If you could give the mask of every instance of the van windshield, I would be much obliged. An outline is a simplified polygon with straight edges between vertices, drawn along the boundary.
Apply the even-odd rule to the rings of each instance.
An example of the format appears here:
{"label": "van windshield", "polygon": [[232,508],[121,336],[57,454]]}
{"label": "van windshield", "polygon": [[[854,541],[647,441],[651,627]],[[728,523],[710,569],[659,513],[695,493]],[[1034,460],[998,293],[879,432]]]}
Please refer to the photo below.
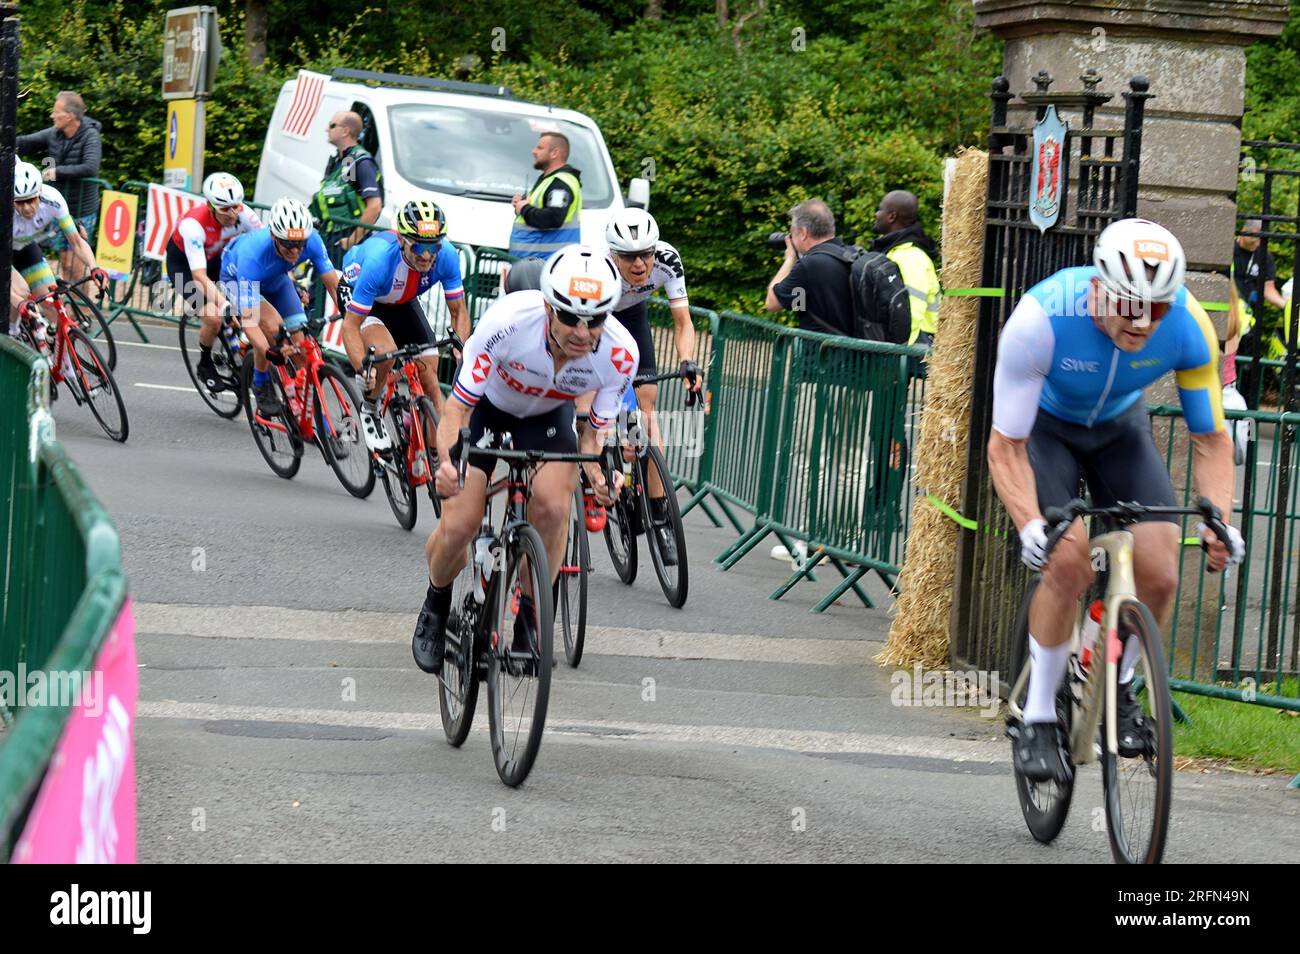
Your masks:
{"label": "van windshield", "polygon": [[565,120],[428,104],[407,104],[389,108],[395,167],[402,177],[417,186],[442,193],[508,201],[515,193],[527,194],[539,174],[532,166],[531,151],[543,131],[559,131],[569,139],[571,151],[568,163],[580,170],[584,208],[606,208],[612,203],[614,193],[596,137],[589,129]]}

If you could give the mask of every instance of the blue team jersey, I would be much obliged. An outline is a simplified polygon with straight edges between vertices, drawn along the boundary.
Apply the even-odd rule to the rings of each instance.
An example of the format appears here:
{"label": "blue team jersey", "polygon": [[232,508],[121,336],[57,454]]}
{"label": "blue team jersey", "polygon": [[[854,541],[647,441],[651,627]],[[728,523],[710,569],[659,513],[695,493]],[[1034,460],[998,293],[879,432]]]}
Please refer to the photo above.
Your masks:
{"label": "blue team jersey", "polygon": [[244,282],[277,282],[300,264],[309,260],[313,265],[319,277],[335,270],[327,255],[322,240],[315,230],[309,237],[306,245],[294,262],[287,262],[276,253],[271,232],[265,227],[239,236],[228,245],[222,257],[222,272],[224,276]]}
{"label": "blue team jersey", "polygon": [[1066,268],[1028,290],[1003,328],[995,377],[994,427],[1013,439],[1027,436],[1039,407],[1060,419],[1090,427],[1115,419],[1141,398],[1143,388],[1173,370],[1188,429],[1195,434],[1223,430],[1217,335],[1205,311],[1184,287],[1140,351],[1124,352],[1094,322],[1088,310],[1088,290],[1095,267]]}
{"label": "blue team jersey", "polygon": [[348,309],[360,315],[367,316],[375,303],[400,304],[413,300],[440,282],[447,301],[464,296],[463,282],[458,254],[448,241],[443,242],[431,269],[424,273],[409,267],[402,256],[397,234],[389,231],[374,235],[345,254],[342,277],[352,288]]}

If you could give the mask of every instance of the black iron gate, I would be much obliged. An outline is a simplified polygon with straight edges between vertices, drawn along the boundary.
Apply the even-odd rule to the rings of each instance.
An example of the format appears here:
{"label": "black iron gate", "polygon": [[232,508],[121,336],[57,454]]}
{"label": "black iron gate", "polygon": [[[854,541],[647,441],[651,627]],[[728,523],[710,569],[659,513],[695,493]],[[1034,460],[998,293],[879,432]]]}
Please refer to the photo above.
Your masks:
{"label": "black iron gate", "polygon": [[1001,327],[1024,291],[1061,268],[1089,263],[1094,238],[1111,221],[1136,214],[1142,121],[1149,82],[1143,76],[1134,77],[1123,95],[1125,110],[1123,128],[1097,126],[1096,111],[1115,96],[1097,91],[1102,78],[1091,69],[1081,77],[1083,90],[1069,93],[1049,93],[1053,78],[1043,71],[1033,79],[1037,90],[1020,96],[1041,120],[1051,104],[1070,125],[1062,151],[1063,190],[1057,224],[1042,234],[1029,218],[1033,124],[1007,125],[1012,94],[1006,77],[997,78],[993,84],[982,286],[1003,290],[1000,297],[982,298],[976,344],[971,425],[962,512],[978,521],[979,531],[964,530],[959,541],[952,655],[961,668],[972,667],[1005,672],[1009,670],[1008,638],[1028,577],[1017,555],[1016,532],[994,492],[985,454],[991,426],[993,373]]}

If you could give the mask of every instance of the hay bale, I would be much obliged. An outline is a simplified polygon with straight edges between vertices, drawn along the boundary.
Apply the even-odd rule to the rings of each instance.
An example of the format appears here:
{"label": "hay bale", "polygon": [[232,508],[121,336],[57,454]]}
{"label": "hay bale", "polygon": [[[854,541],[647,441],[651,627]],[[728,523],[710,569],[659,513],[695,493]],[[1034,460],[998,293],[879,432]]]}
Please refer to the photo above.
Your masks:
{"label": "hay bale", "polygon": [[[928,381],[915,460],[918,494],[912,503],[912,519],[888,643],[876,660],[884,665],[938,667],[947,664],[958,526],[923,498],[929,493],[958,508],[965,476],[979,300],[973,297],[944,297],[928,367]],[[958,155],[951,188],[943,213],[942,253],[944,263],[941,278],[944,288],[977,288],[981,281],[988,164],[987,152],[967,148]]]}

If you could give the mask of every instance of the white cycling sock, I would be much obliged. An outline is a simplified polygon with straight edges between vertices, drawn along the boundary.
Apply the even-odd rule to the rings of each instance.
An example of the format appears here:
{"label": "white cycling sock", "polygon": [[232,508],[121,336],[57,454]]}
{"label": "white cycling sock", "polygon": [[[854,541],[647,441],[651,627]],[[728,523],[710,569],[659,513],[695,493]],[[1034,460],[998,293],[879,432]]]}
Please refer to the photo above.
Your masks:
{"label": "white cycling sock", "polygon": [[1136,637],[1132,637],[1127,640],[1120,667],[1119,680],[1120,684],[1128,684],[1133,678],[1136,666],[1141,650],[1140,640]]}
{"label": "white cycling sock", "polygon": [[1043,647],[1031,633],[1028,640],[1031,663],[1030,681],[1027,704],[1024,710],[1024,720],[1026,724],[1055,722],[1057,717],[1055,699],[1068,662],[1070,646],[1068,642],[1054,647]]}

